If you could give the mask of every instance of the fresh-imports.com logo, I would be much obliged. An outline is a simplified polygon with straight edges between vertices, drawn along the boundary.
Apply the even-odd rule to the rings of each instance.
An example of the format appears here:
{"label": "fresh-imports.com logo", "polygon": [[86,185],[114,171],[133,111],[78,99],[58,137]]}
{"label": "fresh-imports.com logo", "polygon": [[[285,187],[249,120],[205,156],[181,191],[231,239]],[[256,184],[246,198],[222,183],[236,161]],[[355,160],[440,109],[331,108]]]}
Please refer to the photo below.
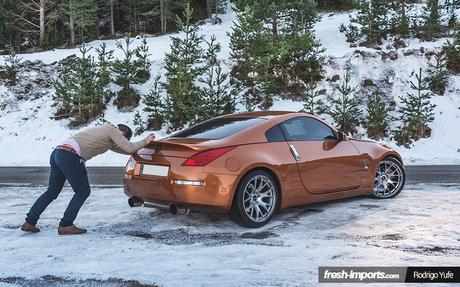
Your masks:
{"label": "fresh-imports.com logo", "polygon": [[401,274],[388,274],[384,272],[380,271],[368,272],[358,272],[351,270],[331,271],[327,269],[324,272],[323,278],[327,280],[327,279],[346,280],[360,280],[360,281],[372,279],[399,279]]}

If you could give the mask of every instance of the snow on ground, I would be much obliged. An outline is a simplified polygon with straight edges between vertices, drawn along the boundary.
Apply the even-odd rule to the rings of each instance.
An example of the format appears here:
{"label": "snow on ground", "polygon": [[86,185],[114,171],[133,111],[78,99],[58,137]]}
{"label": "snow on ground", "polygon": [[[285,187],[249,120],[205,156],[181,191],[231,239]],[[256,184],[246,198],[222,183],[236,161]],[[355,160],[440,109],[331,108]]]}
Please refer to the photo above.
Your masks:
{"label": "snow on ground", "polygon": [[[439,49],[447,39],[442,39],[432,42],[424,42],[414,39],[408,40],[409,47],[397,50],[398,60],[381,60],[382,54],[390,52],[384,44],[382,52],[363,47],[350,48],[339,28],[340,24],[348,22],[348,13],[326,13],[315,26],[316,36],[326,49],[326,79],[320,83],[320,87],[325,88],[329,94],[333,92],[332,86],[336,84],[326,81],[335,75],[340,75],[342,79],[346,67],[351,67],[356,84],[361,84],[363,80],[370,79],[384,87],[384,91],[392,101],[399,102],[399,98],[408,91],[407,81],[413,71],[427,67],[427,59],[423,53],[415,52],[411,55],[403,54],[422,48],[434,50]],[[60,142],[78,131],[69,129],[67,120],[56,121],[49,118],[55,113],[52,97],[52,91],[48,90],[44,96],[28,100],[16,101],[13,94],[0,84],[0,166],[17,165],[22,166],[47,165],[50,152]],[[435,121],[431,125],[434,134],[429,138],[418,141],[411,149],[396,146],[394,142],[385,139],[385,142],[398,149],[407,164],[460,164],[460,136],[455,130],[460,124],[460,76],[451,76],[447,95],[433,98],[433,102],[437,104]],[[228,34],[235,19],[234,12],[228,11],[222,18],[222,25],[203,24],[200,33],[208,39],[211,35],[215,35],[222,48],[219,58],[224,62],[224,70],[229,71],[231,63],[229,57],[229,38]],[[154,37],[146,36],[150,50],[152,63],[151,76],[163,74],[162,66],[165,52],[169,51],[170,35]],[[48,64],[53,63],[73,54],[79,54],[78,49],[55,49],[51,51],[19,55],[25,60],[38,60]],[[114,105],[109,105],[104,119],[113,123],[122,123],[133,126],[134,112],[119,112]],[[107,153],[92,160],[87,164],[94,166],[100,165],[115,166],[125,165],[127,157],[113,153]],[[274,100],[273,110],[288,110],[297,111],[302,108],[302,102],[279,99]],[[115,40],[99,41],[88,43],[94,55],[96,49],[102,42],[106,42],[109,49],[116,49]],[[153,77],[146,84],[136,86],[143,95],[153,87]],[[154,133],[159,139],[167,134],[163,130]],[[385,79],[391,79],[391,86],[385,86]],[[140,45],[141,39],[135,39],[134,45]],[[145,133],[133,140],[139,140],[148,133]],[[97,121],[90,123],[87,127],[95,126]],[[116,51],[114,56],[121,56],[120,51]],[[0,57],[1,65],[4,57]],[[142,105],[137,110],[142,111]]]}
{"label": "snow on ground", "polygon": [[43,276],[80,280],[104,280],[116,278],[166,286],[317,286],[317,266],[458,266],[460,253],[460,210],[458,206],[460,195],[458,186],[408,186],[397,198],[388,200],[376,200],[364,197],[288,209],[275,216],[271,223],[261,229],[245,229],[234,224],[226,215],[210,214],[194,212],[184,216],[174,216],[159,210],[143,208],[130,208],[121,188],[94,188],[91,196],[83,207],[75,224],[90,229],[87,235],[62,237],[57,235],[57,224],[72,194],[68,188],[64,190],[59,198],[46,210],[38,224],[43,230],[37,234],[24,234],[19,228],[27,211],[38,195],[44,191],[42,187],[0,187],[0,200],[2,204],[0,211],[0,282],[10,277],[22,277],[26,280],[35,280]]}

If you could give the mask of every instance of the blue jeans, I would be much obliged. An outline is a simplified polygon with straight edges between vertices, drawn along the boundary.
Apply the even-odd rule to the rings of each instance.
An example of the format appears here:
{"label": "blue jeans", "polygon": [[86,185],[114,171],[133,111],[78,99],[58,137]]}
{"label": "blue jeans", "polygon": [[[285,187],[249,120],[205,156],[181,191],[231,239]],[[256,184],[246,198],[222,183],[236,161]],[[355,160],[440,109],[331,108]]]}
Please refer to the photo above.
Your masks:
{"label": "blue jeans", "polygon": [[66,179],[67,179],[75,193],[70,202],[60,222],[59,226],[63,227],[72,225],[81,207],[90,194],[90,188],[86,168],[82,159],[77,155],[71,152],[55,149],[50,156],[50,161],[51,169],[49,179],[49,183],[47,191],[38,198],[27,215],[26,220],[29,224],[35,225],[43,212],[52,201],[57,198],[62,189]]}

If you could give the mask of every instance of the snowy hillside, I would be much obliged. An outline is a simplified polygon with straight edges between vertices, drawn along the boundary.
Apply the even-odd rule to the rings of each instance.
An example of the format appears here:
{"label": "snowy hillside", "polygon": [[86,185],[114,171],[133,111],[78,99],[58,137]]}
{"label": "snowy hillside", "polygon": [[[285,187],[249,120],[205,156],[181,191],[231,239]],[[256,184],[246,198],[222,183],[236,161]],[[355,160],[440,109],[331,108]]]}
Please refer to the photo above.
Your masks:
{"label": "snowy hillside", "polygon": [[[57,49],[50,51],[20,55],[24,61],[32,61],[31,67],[41,66],[40,69],[21,70],[18,76],[20,81],[31,81],[34,95],[18,101],[16,92],[0,84],[0,165],[47,165],[50,152],[61,141],[78,131],[67,128],[68,120],[57,121],[49,118],[55,113],[52,99],[53,91],[50,85],[42,85],[44,80],[40,78],[40,70],[53,69],[57,62],[73,54],[79,55],[78,49]],[[348,22],[348,14],[344,13],[323,14],[321,21],[316,24],[316,35],[326,50],[326,76],[319,86],[331,93],[334,84],[331,79],[338,74],[342,80],[346,66],[351,68],[354,84],[362,84],[365,79],[381,89],[386,100],[398,103],[400,95],[404,95],[408,90],[406,83],[412,73],[421,67],[427,68],[429,55],[440,48],[446,40],[442,39],[435,42],[421,42],[417,40],[408,40],[408,47],[396,50],[391,46],[387,46],[382,51],[366,48],[350,48],[339,28],[340,24]],[[460,136],[457,131],[460,124],[460,76],[451,76],[446,94],[431,99],[437,105],[435,119],[430,125],[433,131],[431,137],[417,141],[411,149],[398,147],[404,158],[406,164],[460,164]],[[235,17],[233,12],[221,15],[222,23],[218,25],[204,24],[200,32],[208,38],[214,33],[222,47],[219,57],[228,70],[231,64],[229,57],[229,33]],[[164,54],[169,50],[170,35],[155,37],[148,37],[147,41],[150,49],[152,63],[151,72],[153,76],[162,74]],[[133,118],[136,110],[142,111],[142,105],[132,112],[119,112],[115,105],[109,104],[104,118],[110,122],[127,124],[133,127]],[[124,165],[127,157],[112,153],[108,153],[90,161],[88,165]],[[299,111],[303,103],[290,100],[276,99],[272,109]],[[142,93],[146,93],[152,88],[153,78],[146,83],[135,87]],[[96,49],[103,41],[93,41],[87,45]],[[115,40],[106,41],[108,48],[115,48]],[[166,135],[164,131],[154,132],[158,138]],[[140,45],[141,40],[136,38],[134,45]],[[396,147],[395,142],[387,141],[391,146]],[[115,57],[120,56],[119,51],[115,50]],[[87,126],[94,126],[98,122],[93,122]],[[5,61],[0,56],[0,65]],[[146,133],[134,139],[142,138]]]}

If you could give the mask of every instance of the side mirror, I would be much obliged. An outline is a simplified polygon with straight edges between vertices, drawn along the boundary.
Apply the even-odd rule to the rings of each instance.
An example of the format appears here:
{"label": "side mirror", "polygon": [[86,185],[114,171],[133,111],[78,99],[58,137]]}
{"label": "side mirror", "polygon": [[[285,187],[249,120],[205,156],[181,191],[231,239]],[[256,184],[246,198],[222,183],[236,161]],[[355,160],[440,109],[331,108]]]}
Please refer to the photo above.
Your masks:
{"label": "side mirror", "polygon": [[340,131],[338,131],[338,140],[341,141],[346,141],[347,139],[347,135],[344,133]]}

